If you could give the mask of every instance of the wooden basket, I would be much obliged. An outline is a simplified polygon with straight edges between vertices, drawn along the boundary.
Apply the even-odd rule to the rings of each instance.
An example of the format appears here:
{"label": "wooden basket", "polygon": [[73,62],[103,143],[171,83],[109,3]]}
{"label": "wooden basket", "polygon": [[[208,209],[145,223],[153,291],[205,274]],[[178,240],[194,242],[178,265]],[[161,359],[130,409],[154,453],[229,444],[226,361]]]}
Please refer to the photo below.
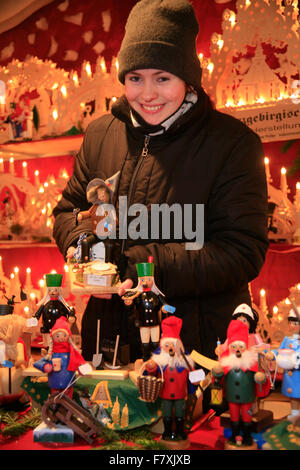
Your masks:
{"label": "wooden basket", "polygon": [[162,369],[160,365],[159,366],[161,373],[161,377],[159,378],[149,375],[145,376],[143,374],[145,366],[145,362],[139,372],[137,379],[137,384],[140,394],[139,399],[144,402],[153,403],[158,399],[162,390],[164,384],[163,373]]}

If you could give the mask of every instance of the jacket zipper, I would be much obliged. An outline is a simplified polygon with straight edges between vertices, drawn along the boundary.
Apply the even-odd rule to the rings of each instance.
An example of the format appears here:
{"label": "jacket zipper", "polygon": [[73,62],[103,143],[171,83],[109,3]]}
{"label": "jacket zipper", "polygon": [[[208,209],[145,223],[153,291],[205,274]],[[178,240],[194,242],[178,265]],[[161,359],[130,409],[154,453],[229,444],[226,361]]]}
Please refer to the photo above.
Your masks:
{"label": "jacket zipper", "polygon": [[[150,136],[146,135],[144,139],[144,143],[142,151],[139,158],[133,175],[130,184],[128,194],[128,201],[127,199],[128,207],[131,203],[131,200],[136,186],[136,182],[139,171],[144,161],[148,154],[149,150],[149,146]],[[122,240],[120,255],[121,253],[121,256],[124,252],[126,244],[126,239]]]}

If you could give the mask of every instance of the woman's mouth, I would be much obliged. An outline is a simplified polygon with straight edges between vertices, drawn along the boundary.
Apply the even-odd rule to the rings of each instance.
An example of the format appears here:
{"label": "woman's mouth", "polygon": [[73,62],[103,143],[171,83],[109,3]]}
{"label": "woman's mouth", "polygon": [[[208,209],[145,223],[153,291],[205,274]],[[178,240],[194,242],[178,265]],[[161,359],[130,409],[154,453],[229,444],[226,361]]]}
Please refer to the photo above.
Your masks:
{"label": "woman's mouth", "polygon": [[140,104],[141,107],[143,111],[147,113],[154,114],[161,111],[162,110],[164,105],[150,105]]}

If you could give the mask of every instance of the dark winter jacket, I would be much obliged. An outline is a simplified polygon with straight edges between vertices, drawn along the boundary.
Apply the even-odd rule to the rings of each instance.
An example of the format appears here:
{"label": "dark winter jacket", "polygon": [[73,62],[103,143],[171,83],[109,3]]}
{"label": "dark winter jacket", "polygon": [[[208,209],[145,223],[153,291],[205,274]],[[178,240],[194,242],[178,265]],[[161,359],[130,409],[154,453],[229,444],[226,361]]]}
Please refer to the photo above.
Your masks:
{"label": "dark winter jacket", "polygon": [[[120,170],[121,174],[115,197],[117,209],[119,197],[127,195],[128,207],[135,203],[143,204],[150,210],[151,204],[187,204],[204,204],[205,224],[205,242],[201,250],[186,250],[184,234],[180,240],[171,233],[169,239],[127,240],[120,242],[122,273],[122,281],[129,277],[137,283],[135,263],[147,261],[149,254],[154,258],[156,284],[165,295],[167,303],[176,307],[176,314],[183,318],[182,341],[189,350],[193,348],[208,356],[213,357],[217,339],[224,340],[232,313],[240,303],[250,303],[248,283],[257,276],[263,264],[268,245],[267,236],[267,194],[262,145],[257,135],[239,121],[213,109],[208,98],[203,92],[197,103],[185,114],[178,118],[165,133],[150,137],[147,156],[141,155],[145,142],[145,129],[132,126],[129,116],[129,109],[126,99],[122,97],[113,110],[114,116],[108,115],[95,120],[86,131],[83,144],[75,163],[73,174],[54,213],[55,217],[54,236],[61,251],[65,256],[68,247],[76,242],[80,233],[90,229],[85,221],[76,227],[72,212],[75,207],[85,210],[89,207],[85,193],[88,182],[95,177],[106,179]],[[131,342],[134,351],[138,334],[128,321],[128,312],[117,295],[108,301],[91,298],[82,322],[83,354],[90,355],[95,349],[96,316],[100,314],[102,334],[113,339],[118,332],[125,342]]]}

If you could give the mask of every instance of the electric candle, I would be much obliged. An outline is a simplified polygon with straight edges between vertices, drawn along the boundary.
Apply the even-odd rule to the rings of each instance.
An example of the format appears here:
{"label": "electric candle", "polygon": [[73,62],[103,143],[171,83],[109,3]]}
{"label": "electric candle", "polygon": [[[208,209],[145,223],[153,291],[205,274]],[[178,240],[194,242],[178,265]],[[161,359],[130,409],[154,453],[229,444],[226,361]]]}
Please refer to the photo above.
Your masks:
{"label": "electric candle", "polygon": [[267,182],[270,183],[272,180],[271,179],[269,163],[269,159],[270,158],[266,157],[264,159],[266,175]]}
{"label": "electric candle", "polygon": [[39,187],[40,186],[39,171],[37,170],[36,169],[34,173],[35,177],[35,185]]}
{"label": "electric candle", "polygon": [[0,172],[3,173],[4,171],[4,162],[3,158],[0,158]]}
{"label": "electric candle", "polygon": [[13,175],[15,174],[14,163],[14,159],[12,156],[9,160],[9,169],[11,174]]}
{"label": "electric candle", "polygon": [[283,193],[287,196],[288,190],[288,188],[286,176],[286,168],[282,167],[281,170],[280,188]]}
{"label": "electric candle", "polygon": [[28,176],[27,162],[24,161],[22,164],[23,172],[23,178],[26,178],[27,180]]}

